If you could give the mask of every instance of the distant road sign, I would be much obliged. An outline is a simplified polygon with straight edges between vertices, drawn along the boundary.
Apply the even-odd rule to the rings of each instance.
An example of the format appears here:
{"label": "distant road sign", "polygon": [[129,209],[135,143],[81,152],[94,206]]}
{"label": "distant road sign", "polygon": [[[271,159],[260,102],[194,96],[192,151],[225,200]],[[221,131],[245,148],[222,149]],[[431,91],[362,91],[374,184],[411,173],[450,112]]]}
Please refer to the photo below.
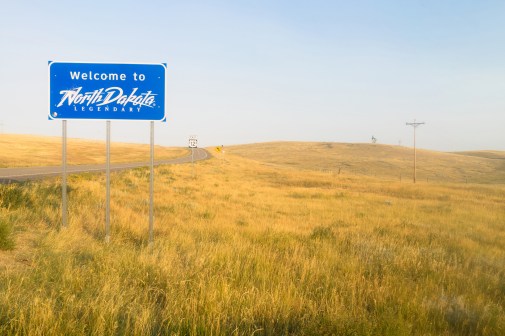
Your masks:
{"label": "distant road sign", "polygon": [[197,148],[197,137],[193,135],[189,137],[189,147],[192,148]]}
{"label": "distant road sign", "polygon": [[49,62],[49,119],[80,119],[133,120],[165,121],[165,86],[166,64],[125,64],[103,63],[81,63]]}

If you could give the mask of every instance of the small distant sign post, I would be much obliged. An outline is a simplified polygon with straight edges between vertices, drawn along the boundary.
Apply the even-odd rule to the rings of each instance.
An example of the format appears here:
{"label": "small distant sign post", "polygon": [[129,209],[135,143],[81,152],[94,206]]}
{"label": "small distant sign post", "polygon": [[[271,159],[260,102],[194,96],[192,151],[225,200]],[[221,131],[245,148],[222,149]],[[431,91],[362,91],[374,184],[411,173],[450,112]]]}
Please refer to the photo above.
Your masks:
{"label": "small distant sign post", "polygon": [[149,223],[149,245],[153,244],[153,227],[154,217],[153,213],[154,155],[154,121],[166,122],[165,109],[166,73],[167,67],[164,63],[155,64],[141,63],[130,64],[120,63],[96,63],[54,62],[50,61],[48,65],[49,71],[49,120],[62,120],[62,175],[62,218],[63,226],[67,226],[66,158],[67,120],[80,119],[106,120],[106,223],[105,227],[106,235],[105,239],[108,243],[110,236],[110,120],[121,120],[150,121],[150,200]]}
{"label": "small distant sign post", "polygon": [[197,143],[198,143],[196,135],[191,135],[189,138],[189,145],[188,143],[189,148],[191,148],[192,167],[193,173],[193,177],[195,177],[194,160],[194,149],[197,148]]}

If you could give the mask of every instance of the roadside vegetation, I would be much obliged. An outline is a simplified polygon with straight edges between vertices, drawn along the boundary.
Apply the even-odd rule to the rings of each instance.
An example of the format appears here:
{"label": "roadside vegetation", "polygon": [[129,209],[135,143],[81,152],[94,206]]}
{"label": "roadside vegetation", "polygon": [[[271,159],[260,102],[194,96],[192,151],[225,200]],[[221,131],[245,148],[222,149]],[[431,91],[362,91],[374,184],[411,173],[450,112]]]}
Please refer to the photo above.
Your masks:
{"label": "roadside vegetation", "polygon": [[[252,335],[505,335],[505,185],[496,184],[399,182],[367,176],[323,171],[293,164],[288,167],[265,161],[242,158],[227,149],[225,153],[197,164],[155,167],[155,240],[152,249],[147,244],[148,220],[148,168],[112,173],[111,243],[104,243],[105,180],[102,174],[73,175],[69,179],[69,228],[60,227],[60,180],[54,179],[0,187],[0,195],[11,195],[12,201],[0,201],[0,223],[7,223],[12,229],[13,249],[0,251],[0,335],[171,335]],[[289,159],[296,162],[297,153]]]}

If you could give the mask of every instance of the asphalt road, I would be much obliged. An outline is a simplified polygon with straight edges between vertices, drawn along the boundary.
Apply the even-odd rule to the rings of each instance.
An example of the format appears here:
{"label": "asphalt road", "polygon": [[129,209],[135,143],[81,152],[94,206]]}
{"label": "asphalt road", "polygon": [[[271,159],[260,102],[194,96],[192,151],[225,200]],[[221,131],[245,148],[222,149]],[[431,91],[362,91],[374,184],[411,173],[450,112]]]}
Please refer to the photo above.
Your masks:
{"label": "asphalt road", "polygon": [[[8,168],[0,168],[0,183],[5,184],[45,178],[55,176],[60,176],[62,173],[62,166],[50,166],[48,167],[30,167]],[[67,174],[71,174],[87,172],[105,172],[106,168],[104,163],[99,165],[67,165]],[[149,162],[140,162],[136,163],[125,163],[111,164],[111,171],[125,170],[128,169],[149,166]],[[177,164],[187,163],[192,161],[191,155],[183,157],[169,160],[155,161],[154,165]],[[204,160],[210,157],[210,155],[205,149],[199,148],[194,148],[194,161]]]}

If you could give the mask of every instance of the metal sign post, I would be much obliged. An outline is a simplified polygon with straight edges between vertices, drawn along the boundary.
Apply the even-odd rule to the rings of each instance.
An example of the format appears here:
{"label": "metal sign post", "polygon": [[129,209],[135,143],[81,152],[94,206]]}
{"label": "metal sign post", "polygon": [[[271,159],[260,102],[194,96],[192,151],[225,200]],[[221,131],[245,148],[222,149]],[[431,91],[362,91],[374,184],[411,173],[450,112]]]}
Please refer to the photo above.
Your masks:
{"label": "metal sign post", "polygon": [[152,120],[150,123],[150,186],[149,191],[150,189],[149,208],[149,246],[152,247],[153,245],[153,237],[154,215],[154,123]]}
{"label": "metal sign post", "polygon": [[197,136],[195,135],[191,135],[189,138],[189,146],[191,149],[192,168],[193,180],[196,176],[195,172],[194,159],[194,149],[197,148]]}
{"label": "metal sign post", "polygon": [[191,148],[191,152],[192,164],[192,178],[195,179],[196,177],[195,171],[194,158],[194,148]]}
{"label": "metal sign post", "polygon": [[166,75],[167,65],[163,63],[139,63],[135,64],[117,63],[101,63],[55,62],[50,61],[48,65],[49,75],[49,107],[48,120],[63,120],[63,149],[62,216],[63,226],[67,226],[67,209],[66,124],[68,119],[83,119],[106,120],[107,133],[106,146],[106,188],[105,241],[110,242],[110,120],[142,120],[151,122],[150,200],[149,221],[149,245],[153,243],[154,204],[154,121],[166,122],[165,107]]}
{"label": "metal sign post", "polygon": [[106,122],[106,211],[105,218],[106,216],[105,235],[105,239],[106,243],[110,243],[110,127],[111,123],[109,119]]}
{"label": "metal sign post", "polygon": [[62,227],[68,227],[67,196],[67,120],[63,120],[62,123]]}

